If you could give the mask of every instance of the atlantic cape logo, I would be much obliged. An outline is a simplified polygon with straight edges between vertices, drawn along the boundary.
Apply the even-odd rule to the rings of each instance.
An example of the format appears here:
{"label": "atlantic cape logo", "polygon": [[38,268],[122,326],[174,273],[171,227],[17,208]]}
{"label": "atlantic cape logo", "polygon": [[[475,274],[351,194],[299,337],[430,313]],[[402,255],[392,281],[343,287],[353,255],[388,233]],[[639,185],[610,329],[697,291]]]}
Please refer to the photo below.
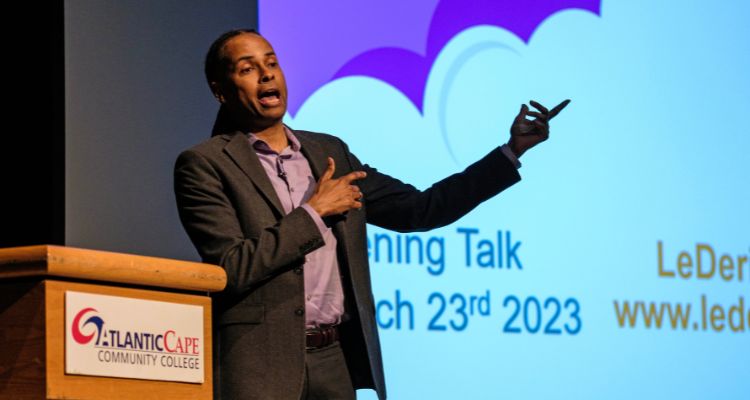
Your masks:
{"label": "atlantic cape logo", "polygon": [[145,366],[158,366],[170,368],[177,368],[200,369],[199,362],[202,348],[200,338],[180,335],[174,328],[155,332],[130,330],[107,326],[97,310],[92,307],[85,307],[76,312],[70,327],[71,336],[77,345],[96,348],[98,362],[105,363],[131,364]]}

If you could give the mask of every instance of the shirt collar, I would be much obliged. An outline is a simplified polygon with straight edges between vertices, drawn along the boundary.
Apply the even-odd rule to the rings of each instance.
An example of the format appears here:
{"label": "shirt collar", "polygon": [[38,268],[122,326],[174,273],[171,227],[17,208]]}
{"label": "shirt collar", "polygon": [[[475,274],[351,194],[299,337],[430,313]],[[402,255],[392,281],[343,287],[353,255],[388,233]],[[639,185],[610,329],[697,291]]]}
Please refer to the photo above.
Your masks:
{"label": "shirt collar", "polygon": [[[255,149],[259,151],[274,153],[274,152],[266,142],[261,139],[257,138],[257,136],[249,132],[248,137],[250,145]],[[301,148],[301,144],[293,133],[291,129],[284,125],[284,130],[286,135],[289,142],[289,147],[292,152],[299,152]]]}

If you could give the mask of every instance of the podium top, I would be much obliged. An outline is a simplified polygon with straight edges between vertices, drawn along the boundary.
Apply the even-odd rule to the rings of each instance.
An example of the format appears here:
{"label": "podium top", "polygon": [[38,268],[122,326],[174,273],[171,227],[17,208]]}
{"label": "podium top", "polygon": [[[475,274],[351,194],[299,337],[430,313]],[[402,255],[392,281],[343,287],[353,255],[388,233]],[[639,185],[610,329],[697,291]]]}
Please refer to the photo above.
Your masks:
{"label": "podium top", "polygon": [[153,257],[51,245],[39,245],[8,248],[0,248],[0,280],[23,277],[45,276],[158,287],[205,292],[221,291],[226,285],[226,275],[223,269],[215,265]]}

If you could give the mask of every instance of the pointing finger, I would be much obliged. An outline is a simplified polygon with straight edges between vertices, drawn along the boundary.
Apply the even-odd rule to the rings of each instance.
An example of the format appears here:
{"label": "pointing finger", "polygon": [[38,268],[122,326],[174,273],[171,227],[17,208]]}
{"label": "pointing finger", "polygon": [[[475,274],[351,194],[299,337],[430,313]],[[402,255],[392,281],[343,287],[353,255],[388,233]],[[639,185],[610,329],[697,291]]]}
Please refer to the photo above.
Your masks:
{"label": "pointing finger", "polygon": [[549,114],[550,119],[557,115],[557,114],[569,104],[571,100],[570,99],[566,99],[566,100],[562,102],[551,110]]}

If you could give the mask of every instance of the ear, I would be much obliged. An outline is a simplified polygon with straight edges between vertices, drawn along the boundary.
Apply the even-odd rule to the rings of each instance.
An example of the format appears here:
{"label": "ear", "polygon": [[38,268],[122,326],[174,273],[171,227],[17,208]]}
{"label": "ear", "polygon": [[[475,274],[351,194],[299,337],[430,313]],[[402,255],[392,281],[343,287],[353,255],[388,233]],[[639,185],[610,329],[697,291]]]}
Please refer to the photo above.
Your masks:
{"label": "ear", "polygon": [[209,84],[214,97],[222,104],[224,104],[226,100],[225,97],[223,93],[223,88],[222,86],[219,82],[213,81]]}

